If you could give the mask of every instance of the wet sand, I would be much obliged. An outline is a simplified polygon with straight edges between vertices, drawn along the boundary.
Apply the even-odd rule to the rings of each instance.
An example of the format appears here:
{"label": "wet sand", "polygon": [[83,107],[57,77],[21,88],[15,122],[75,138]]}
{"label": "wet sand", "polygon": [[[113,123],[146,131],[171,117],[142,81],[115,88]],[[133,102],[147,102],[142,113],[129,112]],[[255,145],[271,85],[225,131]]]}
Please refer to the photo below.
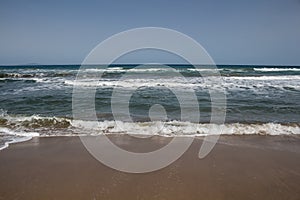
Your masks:
{"label": "wet sand", "polygon": [[[87,151],[82,144],[79,138],[73,137],[35,138],[27,142],[10,145],[7,149],[0,151],[0,199],[31,199],[70,199],[74,200],[81,199],[170,199],[174,200],[179,199],[203,199],[207,200],[214,199],[281,199],[300,199],[300,136],[223,136],[210,154],[202,160],[197,158],[202,139],[196,139],[186,153],[179,159],[166,168],[154,172],[143,174],[132,174],[120,172],[112,169],[95,160]],[[143,152],[157,148],[168,142],[171,138],[154,137],[150,139],[139,139],[126,136],[112,136],[112,140],[123,148],[138,152]]]}

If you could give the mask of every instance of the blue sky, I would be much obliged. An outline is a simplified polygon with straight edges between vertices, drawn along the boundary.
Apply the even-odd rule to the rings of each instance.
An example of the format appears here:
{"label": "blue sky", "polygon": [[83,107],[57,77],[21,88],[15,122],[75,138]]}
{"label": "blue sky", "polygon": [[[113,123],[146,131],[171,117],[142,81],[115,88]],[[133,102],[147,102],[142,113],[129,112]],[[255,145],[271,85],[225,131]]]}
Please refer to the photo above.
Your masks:
{"label": "blue sky", "polygon": [[[63,0],[59,1],[25,0],[0,0],[0,64],[24,64],[29,63],[52,64],[64,64],[81,63],[87,54],[99,43],[113,34],[133,28],[150,26],[170,28],[186,34],[198,41],[208,52],[217,64],[258,64],[281,65],[300,65],[300,0],[254,0],[250,1],[238,0],[222,0],[218,1],[214,0],[201,1],[191,0],[172,1],[162,0],[145,1],[141,0],[132,0],[117,1],[113,0],[101,1],[72,1]],[[119,62],[138,63],[151,61],[169,63],[179,62],[175,57],[157,53],[138,54],[125,57]]]}

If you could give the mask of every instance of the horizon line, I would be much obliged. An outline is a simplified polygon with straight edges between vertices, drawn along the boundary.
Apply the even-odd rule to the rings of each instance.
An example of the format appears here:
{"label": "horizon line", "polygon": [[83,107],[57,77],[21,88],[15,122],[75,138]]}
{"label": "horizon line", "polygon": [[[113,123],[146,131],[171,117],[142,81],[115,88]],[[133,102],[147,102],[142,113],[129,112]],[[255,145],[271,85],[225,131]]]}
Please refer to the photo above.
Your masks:
{"label": "horizon line", "polygon": [[[136,65],[162,65],[183,66],[200,65],[205,66],[203,65],[214,66],[211,64],[199,64],[181,63],[157,63],[152,63],[154,64],[148,63],[144,64],[140,63],[115,63],[111,64],[84,64],[87,65],[93,66],[98,65],[110,65],[114,66],[121,65],[127,65],[131,66]],[[300,67],[300,64],[295,65],[293,64],[214,64],[217,66],[265,66],[269,67],[273,66],[284,67]],[[0,64],[0,67],[4,67],[9,66],[13,67],[22,66],[72,66],[76,65],[80,66],[83,64],[45,64],[33,63],[29,63],[27,64]]]}

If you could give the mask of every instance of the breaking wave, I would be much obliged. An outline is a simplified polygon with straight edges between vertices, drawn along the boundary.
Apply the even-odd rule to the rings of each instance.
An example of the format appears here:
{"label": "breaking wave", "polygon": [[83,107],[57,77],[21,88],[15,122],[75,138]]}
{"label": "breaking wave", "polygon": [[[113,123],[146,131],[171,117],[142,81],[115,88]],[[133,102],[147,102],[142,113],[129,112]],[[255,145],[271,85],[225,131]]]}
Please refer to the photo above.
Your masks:
{"label": "breaking wave", "polygon": [[26,116],[11,116],[6,114],[1,116],[0,121],[0,137],[10,136],[12,139],[8,140],[0,149],[7,147],[9,143],[24,141],[28,140],[34,137],[65,136],[81,136],[92,135],[121,134],[144,135],[150,136],[155,135],[170,137],[178,136],[183,137],[192,137],[205,136],[216,133],[210,133],[211,128],[217,128],[222,131],[221,135],[291,135],[300,134],[300,123],[288,123],[284,124],[280,123],[230,123],[222,124],[196,123],[180,121],[170,121],[164,122],[160,121],[148,122],[134,122],[108,121],[98,121],[100,122],[91,121],[73,120],[69,118],[57,117]]}

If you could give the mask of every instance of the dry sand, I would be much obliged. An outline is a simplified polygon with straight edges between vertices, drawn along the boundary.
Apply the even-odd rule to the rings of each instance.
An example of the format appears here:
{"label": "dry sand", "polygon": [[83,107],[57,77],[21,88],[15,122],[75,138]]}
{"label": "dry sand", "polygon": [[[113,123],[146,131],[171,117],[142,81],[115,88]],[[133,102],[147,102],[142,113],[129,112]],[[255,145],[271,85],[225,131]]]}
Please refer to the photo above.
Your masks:
{"label": "dry sand", "polygon": [[[167,167],[158,171],[144,174],[132,174],[120,172],[109,168],[96,160],[89,154],[82,144],[79,138],[73,137],[35,138],[27,142],[15,144],[6,149],[0,151],[0,199],[31,199],[70,199],[74,200],[81,199],[152,199],[190,199],[203,199],[207,200],[212,199],[244,199],[291,199],[300,200],[300,136],[223,136],[210,154],[201,161],[197,156],[202,140],[197,138],[187,152],[179,159]],[[139,152],[157,148],[168,142],[170,138],[153,137],[149,139],[139,139],[126,136],[111,136],[112,140],[124,148]]]}

